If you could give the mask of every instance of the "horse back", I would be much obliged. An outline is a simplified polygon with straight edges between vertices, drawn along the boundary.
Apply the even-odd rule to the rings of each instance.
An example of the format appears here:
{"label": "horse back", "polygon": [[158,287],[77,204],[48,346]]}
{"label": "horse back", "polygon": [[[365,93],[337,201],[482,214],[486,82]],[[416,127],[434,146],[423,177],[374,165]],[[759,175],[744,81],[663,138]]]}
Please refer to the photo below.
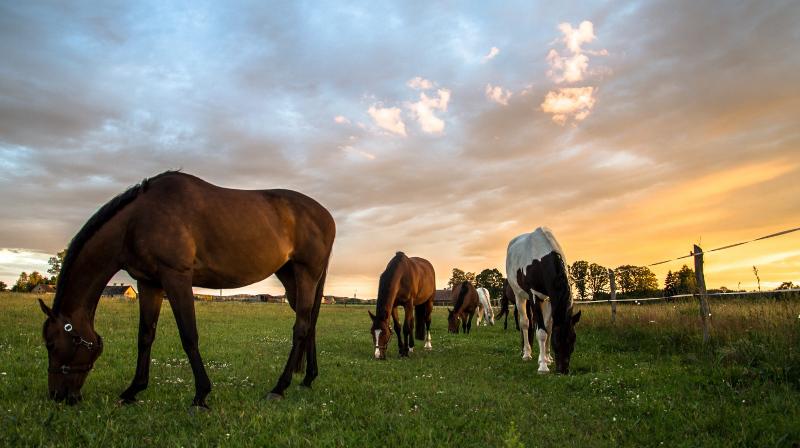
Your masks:
{"label": "horse back", "polygon": [[426,259],[419,257],[407,257],[408,268],[404,274],[402,283],[405,294],[412,301],[412,305],[418,305],[432,298],[435,292],[435,273],[432,264]]}
{"label": "horse back", "polygon": [[299,193],[287,190],[242,190],[219,187],[187,174],[171,173],[150,180],[130,209],[126,240],[126,247],[138,264],[131,269],[143,273],[142,277],[147,277],[146,271],[159,268],[154,264],[169,265],[174,269],[193,271],[197,286],[232,287],[252,283],[272,274],[289,260],[295,260],[312,266],[327,264],[335,234],[335,225],[329,211],[312,199]]}

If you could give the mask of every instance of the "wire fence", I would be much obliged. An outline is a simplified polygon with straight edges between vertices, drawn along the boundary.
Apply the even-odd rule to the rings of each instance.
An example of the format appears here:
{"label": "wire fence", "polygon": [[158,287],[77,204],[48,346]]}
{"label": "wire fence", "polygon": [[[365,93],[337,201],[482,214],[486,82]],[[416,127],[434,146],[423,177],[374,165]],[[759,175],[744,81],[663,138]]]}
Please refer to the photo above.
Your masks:
{"label": "wire fence", "polygon": [[689,258],[708,253],[719,251],[736,247],[751,243],[776,237],[799,231],[800,231],[800,227],[797,227],[777,232],[756,238],[731,244],[716,248],[697,252],[693,251],[687,255],[685,255],[640,266],[633,266],[626,268],[618,269],[618,272],[622,271],[635,269],[641,267],[650,267],[664,264],[683,259]]}
{"label": "wire fence", "polygon": [[[607,304],[613,302],[640,302],[678,299],[685,298],[694,298],[697,294],[677,294],[677,295],[658,297],[635,298],[623,299],[606,299],[587,301],[574,301],[573,304]],[[730,292],[708,293],[705,295],[710,297],[715,296],[728,296],[751,295],[762,295],[778,293],[783,293],[800,292],[800,288],[794,288],[790,289],[786,289],[763,291],[750,291]]]}

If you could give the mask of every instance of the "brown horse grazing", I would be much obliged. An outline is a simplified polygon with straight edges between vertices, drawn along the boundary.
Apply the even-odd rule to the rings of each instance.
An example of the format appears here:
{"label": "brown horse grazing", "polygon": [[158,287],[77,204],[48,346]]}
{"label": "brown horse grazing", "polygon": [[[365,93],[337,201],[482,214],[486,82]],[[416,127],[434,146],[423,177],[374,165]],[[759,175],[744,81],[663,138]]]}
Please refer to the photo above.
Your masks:
{"label": "brown horse grazing", "polygon": [[[380,277],[378,295],[375,314],[367,311],[372,321],[371,332],[375,349],[374,358],[385,360],[387,348],[392,334],[388,321],[390,314],[393,320],[394,332],[398,333],[399,356],[408,356],[414,347],[414,338],[410,333],[414,326],[416,339],[425,341],[425,349],[432,349],[430,330],[431,318],[435,293],[435,274],[432,264],[425,259],[417,257],[408,257],[402,252],[398,252],[389,262]],[[398,309],[401,305],[404,309],[404,321],[402,331],[399,322]]]}
{"label": "brown horse grazing", "polygon": [[458,287],[454,287],[452,291],[452,298],[454,302],[454,310],[448,309],[448,329],[450,333],[459,333],[459,319],[462,324],[462,330],[467,335],[470,331],[472,318],[478,305],[478,294],[476,289],[469,281],[464,281]]}
{"label": "brown horse grazing", "polygon": [[192,285],[213,289],[241,287],[261,280],[275,273],[284,286],[289,304],[296,313],[291,351],[283,373],[267,398],[281,398],[291,381],[292,373],[301,371],[304,355],[307,360],[303,385],[309,387],[317,375],[315,328],[335,232],[335,223],[329,212],[313,199],[290,190],[236,190],[217,187],[191,175],[175,172],[166,172],[142,182],[111,200],[92,216],[70,243],[59,278],[52,310],[40,300],[41,308],[47,316],[43,330],[49,358],[48,388],[51,398],[73,404],[81,399],[80,389],[102,350],[102,340],[94,328],[95,311],[103,288],[115,273],[124,268],[138,282],[140,311],[137,367],[131,384],[121,395],[121,403],[134,403],[137,393],[148,387],[150,354],[164,293],[168,297],[195,380],[194,406],[207,407],[205,399],[212,387],[199,352]]}

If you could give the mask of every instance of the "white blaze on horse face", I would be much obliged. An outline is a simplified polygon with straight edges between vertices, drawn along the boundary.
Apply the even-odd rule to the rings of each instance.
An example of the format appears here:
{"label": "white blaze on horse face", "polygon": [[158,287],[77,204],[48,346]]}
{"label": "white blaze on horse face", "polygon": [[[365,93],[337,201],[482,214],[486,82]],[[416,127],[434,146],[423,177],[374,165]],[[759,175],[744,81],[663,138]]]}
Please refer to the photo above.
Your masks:
{"label": "white blaze on horse face", "polygon": [[381,332],[380,328],[379,330],[375,330],[375,347],[374,358],[379,359],[381,355],[379,345],[379,340]]}
{"label": "white blaze on horse face", "polygon": [[432,349],[430,331],[427,331],[426,334],[426,339],[424,348],[429,350]]}

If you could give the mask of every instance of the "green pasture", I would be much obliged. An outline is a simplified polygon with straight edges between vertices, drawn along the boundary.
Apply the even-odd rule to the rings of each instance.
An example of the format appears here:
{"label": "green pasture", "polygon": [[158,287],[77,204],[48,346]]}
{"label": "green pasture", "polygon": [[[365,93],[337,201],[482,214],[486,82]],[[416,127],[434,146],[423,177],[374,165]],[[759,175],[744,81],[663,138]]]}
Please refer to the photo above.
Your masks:
{"label": "green pasture", "polygon": [[713,346],[702,348],[698,309],[693,302],[619,306],[617,324],[610,324],[608,305],[584,305],[570,376],[536,375],[537,363],[520,361],[518,332],[500,326],[475,328],[470,335],[446,334],[446,310],[438,307],[433,318],[433,351],[424,351],[420,341],[410,359],[398,358],[395,338],[386,362],[374,361],[366,306],[323,305],[317,330],[320,372],[312,390],[299,388],[299,374],[281,402],[264,401],[286,362],[294,316],[288,305],[229,303],[196,303],[201,348],[214,387],[208,399],[211,412],[191,412],[188,406],[193,395],[193,378],[179,341],[169,305],[165,300],[154,348],[150,387],[139,395],[139,405],[117,406],[117,396],[134,375],[138,305],[102,299],[95,324],[106,346],[83,390],[84,401],[72,408],[46,399],[46,351],[41,340],[42,315],[33,295],[0,294],[0,446],[349,446],[459,447],[530,446],[796,446],[800,441],[800,300],[712,301]]}

